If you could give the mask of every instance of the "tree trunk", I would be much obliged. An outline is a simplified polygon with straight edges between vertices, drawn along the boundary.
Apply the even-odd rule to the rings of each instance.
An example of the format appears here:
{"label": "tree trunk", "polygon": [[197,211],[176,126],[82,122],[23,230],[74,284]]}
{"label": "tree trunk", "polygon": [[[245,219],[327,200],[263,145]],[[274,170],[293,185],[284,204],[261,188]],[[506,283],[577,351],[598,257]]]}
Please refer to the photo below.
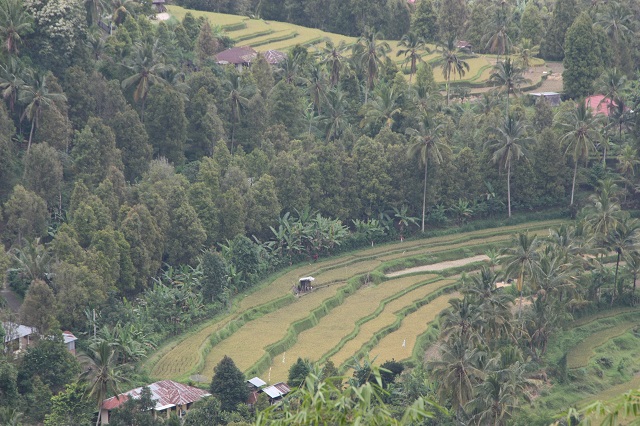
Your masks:
{"label": "tree trunk", "polygon": [[35,116],[32,120],[30,133],[29,135],[27,153],[26,151],[27,157],[29,154],[33,135],[35,127]]}
{"label": "tree trunk", "polygon": [[446,105],[449,106],[450,95],[449,94],[449,79],[447,79],[446,88],[446,92],[447,98]]}
{"label": "tree trunk", "polygon": [[427,150],[425,161],[424,179],[423,188],[423,196],[422,217],[422,223],[421,230],[423,234],[425,230],[425,225],[426,205],[427,183],[427,179],[428,157],[428,152]]}
{"label": "tree trunk", "polygon": [[635,274],[634,273],[634,277],[632,295],[631,302],[632,306],[635,306],[635,297],[636,285],[637,275]]}
{"label": "tree trunk", "polygon": [[575,185],[577,173],[577,159],[575,159],[574,163],[574,170],[572,184],[571,198],[570,205],[571,207],[574,203],[574,199]]}
{"label": "tree trunk", "polygon": [[616,249],[617,253],[616,268],[614,277],[614,281],[613,290],[610,306],[612,307],[616,296],[616,292],[618,283],[618,281],[619,261],[620,261],[621,251]]}
{"label": "tree trunk", "polygon": [[507,180],[508,200],[508,217],[511,218],[511,203],[510,184],[510,172],[511,164],[510,161],[507,167]]}

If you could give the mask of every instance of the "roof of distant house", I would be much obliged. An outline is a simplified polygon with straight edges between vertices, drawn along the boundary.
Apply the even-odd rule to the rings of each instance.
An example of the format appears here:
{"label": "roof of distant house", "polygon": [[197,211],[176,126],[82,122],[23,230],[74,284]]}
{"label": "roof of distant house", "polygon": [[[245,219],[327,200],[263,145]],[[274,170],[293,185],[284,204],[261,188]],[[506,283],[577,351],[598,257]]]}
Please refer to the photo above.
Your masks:
{"label": "roof of distant house", "polygon": [[25,337],[30,335],[36,333],[36,329],[31,327],[10,322],[2,322],[2,325],[5,332],[4,343],[7,343],[11,341],[16,339]]}
{"label": "roof of distant house", "polygon": [[62,333],[63,339],[65,344],[78,340],[70,331],[63,331]]}
{"label": "roof of distant house", "polygon": [[[592,109],[594,115],[598,114],[602,114],[606,116],[609,116],[612,109],[615,109],[617,106],[616,102],[608,98],[603,95],[593,95],[585,98],[585,103],[588,108]],[[626,111],[629,108],[625,108]]]}
{"label": "roof of distant house", "polygon": [[219,64],[233,64],[235,65],[249,63],[257,56],[257,52],[250,47],[246,46],[240,47],[234,47],[223,51],[219,53],[215,56],[216,60]]}
{"label": "roof of distant house", "polygon": [[258,388],[268,384],[258,377],[255,377],[246,381],[249,382],[249,383]]}
{"label": "roof of distant house", "polygon": [[266,393],[270,398],[275,399],[283,396],[289,393],[290,389],[286,383],[280,382],[268,387],[262,389],[262,391]]}
{"label": "roof of distant house", "polygon": [[278,64],[286,59],[286,54],[280,51],[276,50],[269,50],[263,53],[263,54],[267,62],[272,65]]}
{"label": "roof of distant house", "polygon": [[[210,393],[198,388],[181,384],[170,380],[166,380],[153,383],[147,386],[151,392],[151,397],[156,403],[154,410],[159,411],[175,406],[188,404],[199,400],[204,397],[212,395]],[[108,410],[116,409],[130,398],[136,399],[140,397],[143,388],[140,387],[110,398],[103,401],[102,408]]]}

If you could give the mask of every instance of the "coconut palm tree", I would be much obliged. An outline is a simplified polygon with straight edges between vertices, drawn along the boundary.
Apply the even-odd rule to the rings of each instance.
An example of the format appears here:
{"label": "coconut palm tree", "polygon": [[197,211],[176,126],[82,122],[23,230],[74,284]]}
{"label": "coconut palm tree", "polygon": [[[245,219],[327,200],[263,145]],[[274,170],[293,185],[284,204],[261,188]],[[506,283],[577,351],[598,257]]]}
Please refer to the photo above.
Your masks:
{"label": "coconut palm tree", "polygon": [[326,71],[320,66],[316,64],[311,66],[309,69],[308,76],[303,79],[310,97],[311,98],[316,111],[318,115],[321,115],[321,105],[326,99],[326,94],[328,89],[327,84],[327,78]]}
{"label": "coconut palm tree", "polygon": [[632,251],[625,254],[625,268],[627,272],[631,275],[633,282],[631,301],[632,306],[635,306],[635,294],[637,281],[640,274],[640,253],[637,251]]}
{"label": "coconut palm tree", "polygon": [[616,45],[621,41],[622,41],[633,35],[633,29],[634,15],[623,5],[616,1],[611,1],[604,10],[596,14],[596,24],[600,25],[611,39]]}
{"label": "coconut palm tree", "polygon": [[413,32],[409,32],[403,36],[398,44],[399,49],[396,54],[396,56],[405,56],[405,60],[404,63],[409,65],[410,75],[410,82],[412,81],[412,77],[416,71],[418,62],[423,62],[421,51],[422,52],[430,53],[430,49],[428,48],[424,39]]}
{"label": "coconut palm tree", "polygon": [[347,97],[338,85],[327,93],[327,110],[323,118],[323,120],[327,127],[326,134],[326,140],[328,141],[338,139],[349,126],[349,114]]}
{"label": "coconut palm tree", "polygon": [[453,74],[454,81],[456,74],[460,77],[463,77],[470,68],[469,64],[458,56],[458,52],[454,45],[453,40],[451,40],[445,45],[440,45],[439,47],[441,54],[443,76],[446,80],[447,106],[449,105],[450,95],[450,81]]}
{"label": "coconut palm tree", "polygon": [[512,239],[512,246],[503,250],[502,264],[504,265],[505,276],[517,276],[516,288],[520,295],[520,314],[521,314],[524,284],[526,278],[530,278],[533,282],[533,277],[535,274],[535,268],[540,256],[538,250],[540,246],[541,242],[536,235],[532,237],[525,233],[520,233]]}
{"label": "coconut palm tree", "polygon": [[0,64],[0,90],[3,98],[7,103],[10,111],[12,114],[15,110],[16,103],[18,102],[19,92],[25,85],[24,77],[30,74],[30,72],[22,67],[21,62],[14,56],[8,58],[6,64]]}
{"label": "coconut palm tree", "polygon": [[526,83],[530,83],[531,81],[523,76],[523,70],[515,65],[516,64],[508,56],[504,61],[498,62],[494,67],[494,71],[491,75],[489,81],[500,86],[502,90],[506,92],[506,108],[507,114],[509,109],[509,102],[510,94],[513,93],[517,98],[517,93],[519,90],[520,86]]}
{"label": "coconut palm tree", "polygon": [[627,183],[632,181],[631,180],[635,173],[635,168],[640,162],[638,158],[638,154],[637,150],[627,143],[620,151],[618,157],[618,161],[617,168],[624,178],[625,182],[625,199],[627,194]]}
{"label": "coconut palm tree", "polygon": [[621,92],[627,83],[627,78],[625,74],[614,66],[613,68],[607,68],[594,83],[594,87],[597,92],[602,94],[611,101],[613,101],[621,96]]}
{"label": "coconut palm tree", "polygon": [[81,359],[85,366],[85,371],[81,376],[81,380],[87,383],[86,396],[91,399],[96,403],[98,411],[96,426],[100,424],[101,416],[101,407],[104,400],[112,395],[116,395],[120,393],[120,384],[126,381],[121,366],[116,365],[117,352],[106,340],[96,342],[89,347],[87,354],[82,356]]}
{"label": "coconut palm tree", "polygon": [[519,62],[522,67],[523,71],[525,71],[529,69],[531,65],[531,59],[539,54],[540,50],[540,45],[533,45],[532,41],[527,38],[523,38],[518,46],[515,47]]}
{"label": "coconut palm tree", "polygon": [[513,162],[527,155],[526,145],[535,141],[534,139],[527,136],[526,133],[527,128],[523,121],[519,120],[510,114],[505,117],[501,126],[493,128],[496,137],[488,141],[486,146],[492,153],[492,158],[493,162],[498,164],[500,169],[506,170],[507,174],[507,193],[508,217],[511,218],[511,173]]}
{"label": "coconut palm tree", "polygon": [[235,129],[240,120],[243,110],[248,105],[250,97],[255,94],[256,88],[253,83],[249,83],[238,73],[233,72],[228,74],[227,78],[224,83],[227,94],[226,100],[229,101],[231,113],[231,147],[230,151],[233,156],[235,137]]}
{"label": "coconut palm tree", "polygon": [[570,205],[573,205],[578,162],[583,158],[586,163],[590,151],[595,149],[595,142],[600,138],[600,134],[597,129],[601,121],[600,116],[594,116],[583,100],[579,100],[574,109],[560,116],[556,116],[556,124],[564,133],[561,140],[567,143],[567,147],[565,151],[565,155],[570,153],[574,162],[574,169]]}
{"label": "coconut palm tree", "polygon": [[141,103],[141,121],[144,122],[144,115],[146,98],[151,86],[157,84],[165,85],[169,83],[162,77],[162,73],[168,68],[165,64],[160,51],[159,40],[157,39],[152,43],[136,43],[133,54],[127,59],[124,66],[132,72],[130,76],[122,81],[121,85],[123,89],[128,89],[134,87],[133,97],[134,101]]}
{"label": "coconut palm tree", "polygon": [[27,118],[31,123],[31,128],[28,141],[27,156],[29,153],[34,131],[38,126],[42,112],[45,107],[55,107],[55,102],[66,102],[66,96],[61,93],[50,92],[47,82],[48,74],[35,74],[30,83],[24,85],[19,92],[19,100],[25,107],[21,119]]}
{"label": "coconut palm tree", "polygon": [[379,70],[383,60],[391,49],[388,43],[384,41],[379,41],[383,38],[382,33],[373,31],[368,29],[358,40],[353,49],[353,56],[359,60],[363,66],[367,78],[365,96],[365,104],[368,100],[368,94],[374,87],[374,83],[378,75]]}
{"label": "coconut palm tree", "polygon": [[426,206],[427,184],[428,166],[429,160],[439,165],[442,161],[442,152],[450,149],[444,140],[440,138],[440,125],[433,125],[426,117],[419,121],[417,129],[409,128],[405,131],[410,137],[411,144],[406,154],[412,158],[418,155],[420,163],[424,166],[423,187],[423,199],[422,214],[421,231],[424,232],[425,228]]}
{"label": "coconut palm tree", "polygon": [[428,362],[428,367],[438,385],[438,392],[442,398],[448,398],[453,409],[461,415],[466,404],[473,399],[474,387],[482,380],[485,374],[477,365],[478,359],[485,354],[468,341],[452,335],[441,345],[441,356],[440,360]]}
{"label": "coconut palm tree", "polygon": [[383,125],[390,128],[394,123],[394,116],[402,111],[398,104],[399,96],[395,91],[393,86],[385,83],[380,83],[375,87],[372,99],[363,106],[364,116],[361,122],[361,127],[368,125],[375,125],[383,121]]}
{"label": "coconut palm tree", "polygon": [[330,40],[328,40],[320,53],[320,63],[326,66],[330,74],[331,80],[331,84],[334,88],[339,82],[341,73],[349,69],[349,62],[345,55],[349,47],[348,47],[344,41],[340,41],[337,45]]}
{"label": "coconut palm tree", "polygon": [[619,266],[621,258],[626,256],[627,253],[637,250],[639,244],[640,232],[640,224],[637,220],[625,217],[617,223],[610,233],[606,236],[607,246],[616,252],[616,264],[613,289],[611,303],[612,306],[616,296],[616,290],[618,286],[618,278]]}
{"label": "coconut palm tree", "polygon": [[3,0],[0,4],[0,36],[2,40],[3,49],[10,55],[14,55],[18,53],[18,46],[22,41],[22,37],[33,31],[33,19],[26,9],[23,1],[19,0]]}
{"label": "coconut palm tree", "polygon": [[616,188],[616,184],[608,185],[606,181],[600,181],[600,186],[595,194],[592,194],[589,198],[589,203],[585,208],[585,223],[588,229],[594,236],[601,248],[606,242],[606,238],[623,218],[623,211],[622,211],[615,194]]}

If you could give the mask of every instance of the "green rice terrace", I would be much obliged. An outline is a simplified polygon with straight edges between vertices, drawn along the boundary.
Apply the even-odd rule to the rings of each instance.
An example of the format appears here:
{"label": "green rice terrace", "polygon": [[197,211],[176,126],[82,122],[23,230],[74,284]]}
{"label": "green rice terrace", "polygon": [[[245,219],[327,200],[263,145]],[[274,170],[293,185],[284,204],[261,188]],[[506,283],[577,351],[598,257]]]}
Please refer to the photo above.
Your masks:
{"label": "green rice terrace", "polygon": [[[245,16],[191,10],[172,5],[167,7],[170,18],[174,20],[182,20],[188,11],[197,18],[203,17],[209,20],[212,25],[218,25],[236,42],[236,46],[249,46],[260,52],[271,50],[287,51],[297,45],[306,46],[311,51],[322,46],[325,41],[332,41],[335,45],[343,41],[347,46],[356,43],[357,38],[326,32],[318,29],[304,27],[289,23],[250,18]],[[466,60],[470,68],[463,77],[452,78],[451,84],[461,84],[478,89],[486,87],[496,61],[495,55],[469,55]],[[531,63],[532,67],[526,77],[531,80],[530,89],[537,88],[543,83],[550,71],[557,72],[553,67],[549,68],[543,59],[532,58]],[[445,82],[439,62],[440,56],[433,45],[429,45],[431,52],[423,54],[423,59],[433,65],[435,81],[439,83]],[[388,54],[399,66],[403,63],[405,57],[396,55],[399,49],[397,40],[387,40],[391,50]],[[407,80],[410,75],[406,74]]]}
{"label": "green rice terrace", "polygon": [[[355,359],[368,355],[382,361],[394,358],[414,364],[423,358],[425,348],[437,335],[437,329],[432,324],[459,286],[460,273],[477,270],[485,261],[484,253],[489,249],[505,245],[514,233],[525,231],[546,234],[549,228],[560,224],[561,220],[550,220],[383,245],[318,262],[295,267],[267,280],[250,294],[240,295],[229,312],[206,323],[162,348],[147,361],[146,367],[154,379],[200,380],[207,383],[211,378],[214,366],[227,354],[249,376],[260,375],[271,382],[286,380],[289,368],[299,357],[322,362],[330,359],[345,372]],[[299,278],[309,275],[314,276],[313,290],[296,296],[293,290]]]}

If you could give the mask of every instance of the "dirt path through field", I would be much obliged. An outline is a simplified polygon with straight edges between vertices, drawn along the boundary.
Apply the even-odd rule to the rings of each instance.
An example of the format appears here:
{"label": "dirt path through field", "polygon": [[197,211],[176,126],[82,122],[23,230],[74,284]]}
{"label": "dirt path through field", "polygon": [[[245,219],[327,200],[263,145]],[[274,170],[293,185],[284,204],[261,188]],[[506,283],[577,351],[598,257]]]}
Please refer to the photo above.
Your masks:
{"label": "dirt path through field", "polygon": [[476,262],[489,260],[489,257],[485,255],[479,255],[468,258],[442,262],[434,264],[415,267],[407,269],[386,274],[387,277],[391,278],[413,273],[431,271],[437,272],[452,268],[463,266]]}

